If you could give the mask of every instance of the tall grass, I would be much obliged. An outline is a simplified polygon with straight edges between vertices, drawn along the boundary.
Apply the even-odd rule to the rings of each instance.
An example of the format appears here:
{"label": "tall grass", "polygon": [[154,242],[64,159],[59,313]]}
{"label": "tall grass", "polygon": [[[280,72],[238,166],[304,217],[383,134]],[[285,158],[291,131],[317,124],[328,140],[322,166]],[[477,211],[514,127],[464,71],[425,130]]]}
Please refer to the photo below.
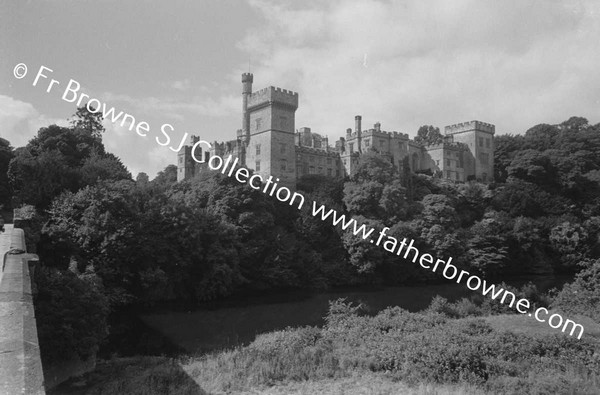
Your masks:
{"label": "tall grass", "polygon": [[360,314],[360,309],[340,301],[332,302],[324,328],[292,328],[260,335],[248,346],[197,357],[180,358],[176,361],[164,358],[151,363],[143,360],[129,368],[121,368],[108,380],[100,381],[89,393],[155,393],[176,394],[199,393],[343,393],[347,394],[382,393],[451,394],[455,393],[508,394],[596,394],[600,385],[600,341],[595,338],[577,340],[560,334],[515,333],[496,329],[482,318],[453,319],[439,312],[411,313],[399,308],[389,308],[372,317]]}

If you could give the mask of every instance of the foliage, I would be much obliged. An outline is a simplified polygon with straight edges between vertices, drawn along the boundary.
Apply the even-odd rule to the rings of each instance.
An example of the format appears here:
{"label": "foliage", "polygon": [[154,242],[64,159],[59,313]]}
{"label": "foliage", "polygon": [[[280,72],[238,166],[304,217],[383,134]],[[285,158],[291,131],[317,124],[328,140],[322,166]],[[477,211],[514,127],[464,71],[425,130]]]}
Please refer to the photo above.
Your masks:
{"label": "foliage", "polygon": [[132,177],[118,158],[106,152],[100,139],[79,128],[66,128],[52,125],[45,128],[41,128],[36,136],[24,147],[15,150],[15,154],[9,165],[8,174],[9,181],[14,193],[14,198],[17,204],[31,204],[40,209],[45,209],[51,204],[52,200],[65,190],[73,192],[84,186],[93,184],[99,180],[106,179],[113,180],[128,179]]}
{"label": "foliage", "polygon": [[92,106],[89,108],[93,111],[88,110],[88,104],[78,107],[71,121],[72,128],[83,132],[94,138],[100,140],[105,129],[102,124],[103,118],[101,109],[97,109]]}
{"label": "foliage", "polygon": [[7,174],[9,164],[14,155],[13,148],[7,140],[0,138],[0,205],[10,206],[11,202],[12,191],[11,191]]}
{"label": "foliage", "polygon": [[36,270],[36,283],[38,292],[35,296],[35,309],[38,334],[42,356],[45,363],[58,363],[71,359],[75,354],[84,360],[95,355],[101,342],[109,332],[106,321],[108,313],[108,303],[94,275],[78,276],[69,271],[61,272],[51,268],[42,267]]}
{"label": "foliage", "polygon": [[432,145],[439,144],[443,142],[443,136],[440,132],[439,128],[429,125],[423,125],[418,129],[417,134],[415,138],[415,142],[420,143],[424,145]]}
{"label": "foliage", "polygon": [[563,289],[559,292],[552,304],[552,307],[571,314],[580,314],[591,318],[600,322],[600,258],[593,260],[587,260],[580,263],[585,267],[582,271],[577,274],[573,282],[565,285]]}

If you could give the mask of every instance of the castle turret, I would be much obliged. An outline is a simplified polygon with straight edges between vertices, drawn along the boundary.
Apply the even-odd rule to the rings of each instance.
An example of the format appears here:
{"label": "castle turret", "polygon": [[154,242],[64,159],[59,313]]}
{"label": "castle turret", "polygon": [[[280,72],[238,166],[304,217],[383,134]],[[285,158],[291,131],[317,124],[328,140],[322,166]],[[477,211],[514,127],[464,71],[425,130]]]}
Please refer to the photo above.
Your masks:
{"label": "castle turret", "polygon": [[357,137],[357,146],[358,152],[362,152],[361,148],[362,142],[362,133],[361,122],[362,118],[360,115],[356,115],[355,118],[355,130]]}
{"label": "castle turret", "polygon": [[250,115],[248,111],[248,98],[252,93],[253,73],[243,73],[242,76],[243,91],[242,94],[243,104],[242,102],[243,109],[242,132],[245,138],[245,142],[249,144],[250,136]]}

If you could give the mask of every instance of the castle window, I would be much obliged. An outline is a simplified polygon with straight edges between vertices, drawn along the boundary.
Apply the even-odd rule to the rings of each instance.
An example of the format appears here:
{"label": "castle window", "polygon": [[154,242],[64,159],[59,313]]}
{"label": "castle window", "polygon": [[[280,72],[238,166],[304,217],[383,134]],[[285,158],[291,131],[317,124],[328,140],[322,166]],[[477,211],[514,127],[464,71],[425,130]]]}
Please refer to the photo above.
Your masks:
{"label": "castle window", "polygon": [[483,147],[483,139],[482,137],[478,137],[479,147]]}
{"label": "castle window", "polygon": [[327,160],[327,164],[331,164],[332,163],[332,159],[328,157]]}
{"label": "castle window", "polygon": [[489,164],[489,154],[487,153],[480,153],[479,155],[479,159],[482,164],[487,165]]}
{"label": "castle window", "polygon": [[330,168],[327,169],[327,174],[328,176],[332,176],[332,169]]}
{"label": "castle window", "polygon": [[183,162],[183,158],[181,157],[179,157],[179,163],[181,164]]}
{"label": "castle window", "polygon": [[340,176],[340,172],[339,169],[336,169],[336,177],[339,177]]}
{"label": "castle window", "polygon": [[486,138],[486,148],[490,148],[490,139],[488,138]]}
{"label": "castle window", "polygon": [[258,144],[256,146],[256,155],[260,155],[261,153],[261,146],[262,145]]}
{"label": "castle window", "polygon": [[324,168],[320,167],[318,169],[318,174],[322,174],[323,173],[323,169]]}
{"label": "castle window", "polygon": [[385,141],[384,140],[380,140],[379,142],[380,144],[380,148],[383,148],[385,144]]}
{"label": "castle window", "polygon": [[440,162],[440,160],[436,160],[436,164],[439,168]]}
{"label": "castle window", "polygon": [[309,169],[309,174],[314,174],[315,172],[315,168],[314,166],[310,166]]}
{"label": "castle window", "polygon": [[446,159],[446,166],[450,167],[451,166],[451,162],[450,159]]}
{"label": "castle window", "polygon": [[257,131],[261,128],[262,124],[262,118],[257,118],[255,121],[255,128]]}
{"label": "castle window", "polygon": [[370,141],[371,140],[367,139],[365,141],[365,147],[369,147]]}
{"label": "castle window", "polygon": [[449,179],[451,178],[451,173],[450,171],[446,171],[446,178]]}
{"label": "castle window", "polygon": [[280,145],[280,150],[281,154],[285,154],[286,150],[286,144],[282,143]]}
{"label": "castle window", "polygon": [[351,153],[355,152],[354,151],[354,143],[349,143],[350,154]]}
{"label": "castle window", "polygon": [[255,163],[255,169],[256,171],[260,171],[260,160],[257,160]]}
{"label": "castle window", "polygon": [[287,171],[287,161],[285,160],[281,160],[281,162],[280,166],[282,171]]}

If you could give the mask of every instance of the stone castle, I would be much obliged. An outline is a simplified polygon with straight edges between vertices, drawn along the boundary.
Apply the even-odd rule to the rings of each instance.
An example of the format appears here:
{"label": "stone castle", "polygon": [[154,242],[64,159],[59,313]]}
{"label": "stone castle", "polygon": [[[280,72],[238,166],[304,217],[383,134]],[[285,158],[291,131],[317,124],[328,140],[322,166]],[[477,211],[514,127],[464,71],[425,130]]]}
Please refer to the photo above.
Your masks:
{"label": "stone castle", "polygon": [[[242,129],[238,130],[236,139],[224,142],[213,142],[209,150],[201,151],[201,146],[196,147],[195,158],[217,156],[238,158],[240,164],[261,175],[265,180],[270,175],[279,179],[281,184],[294,188],[299,177],[309,174],[319,174],[332,177],[344,177],[351,174],[358,164],[360,155],[366,152],[376,152],[389,160],[401,172],[408,166],[412,172],[430,170],[433,174],[459,182],[471,180],[491,182],[493,174],[494,142],[495,125],[478,121],[465,122],[445,127],[443,142],[435,145],[423,145],[412,140],[404,133],[383,131],[379,122],[369,129],[363,129],[361,115],[356,115],[354,129],[347,129],[345,137],[339,138],[332,147],[328,139],[306,127],[296,129],[295,112],[298,107],[298,93],[271,86],[252,93],[253,74],[245,72],[242,76]],[[190,178],[207,167],[197,162],[192,159],[192,146],[199,141],[199,137],[191,136],[189,145],[183,146],[178,155],[178,181]]]}

